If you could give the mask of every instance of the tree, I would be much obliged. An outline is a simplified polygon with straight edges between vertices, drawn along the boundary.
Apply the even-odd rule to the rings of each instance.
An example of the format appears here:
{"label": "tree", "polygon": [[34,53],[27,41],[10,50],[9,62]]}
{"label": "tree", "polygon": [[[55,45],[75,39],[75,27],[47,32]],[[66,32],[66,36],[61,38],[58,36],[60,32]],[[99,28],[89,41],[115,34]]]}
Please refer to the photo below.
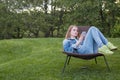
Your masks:
{"label": "tree", "polygon": [[13,38],[32,37],[41,37],[40,32],[44,33],[44,36],[47,37],[60,37],[64,35],[66,31],[69,26],[74,24],[79,26],[82,25],[82,26],[87,25],[93,25],[99,27],[102,31],[102,32],[108,36],[116,36],[112,34],[114,34],[118,35],[120,33],[118,29],[120,22],[120,2],[114,2],[114,0],[86,0],[88,1],[82,0],[0,0],[0,38]]}

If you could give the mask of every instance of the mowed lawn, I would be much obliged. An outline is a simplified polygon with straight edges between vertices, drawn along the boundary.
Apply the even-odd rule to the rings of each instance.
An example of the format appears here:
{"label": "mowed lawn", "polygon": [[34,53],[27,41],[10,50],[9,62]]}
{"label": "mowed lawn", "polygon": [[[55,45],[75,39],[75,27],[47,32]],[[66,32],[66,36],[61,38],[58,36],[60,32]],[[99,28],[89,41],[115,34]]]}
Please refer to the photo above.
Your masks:
{"label": "mowed lawn", "polygon": [[[63,75],[61,72],[64,65],[64,62],[66,58],[66,55],[62,53],[62,44],[63,38],[31,38],[33,39],[27,38],[24,39],[14,39],[4,40],[0,40],[0,80],[120,80],[120,38],[107,38],[118,47],[118,50],[114,51],[114,54],[112,55],[106,56],[107,60],[111,70],[111,72],[107,70],[103,57],[99,57],[97,58],[98,62],[98,64],[95,64],[94,58],[93,60],[84,60],[76,58],[72,58],[70,64],[67,66],[65,71]],[[81,68],[83,67],[88,67],[85,69]]]}

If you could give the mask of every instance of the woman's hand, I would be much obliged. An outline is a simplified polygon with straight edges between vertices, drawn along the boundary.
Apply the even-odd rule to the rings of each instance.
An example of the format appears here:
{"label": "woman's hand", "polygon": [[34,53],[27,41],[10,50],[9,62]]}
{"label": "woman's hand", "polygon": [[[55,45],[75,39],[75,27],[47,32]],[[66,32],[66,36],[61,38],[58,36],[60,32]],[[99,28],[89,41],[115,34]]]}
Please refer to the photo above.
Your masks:
{"label": "woman's hand", "polygon": [[77,46],[84,40],[84,36],[81,35],[76,43],[76,47]]}
{"label": "woman's hand", "polygon": [[80,36],[76,44],[77,47],[84,39],[86,35],[86,33],[87,32],[83,31]]}
{"label": "woman's hand", "polygon": [[86,35],[86,31],[83,31],[81,34],[81,37],[82,35],[84,39]]}

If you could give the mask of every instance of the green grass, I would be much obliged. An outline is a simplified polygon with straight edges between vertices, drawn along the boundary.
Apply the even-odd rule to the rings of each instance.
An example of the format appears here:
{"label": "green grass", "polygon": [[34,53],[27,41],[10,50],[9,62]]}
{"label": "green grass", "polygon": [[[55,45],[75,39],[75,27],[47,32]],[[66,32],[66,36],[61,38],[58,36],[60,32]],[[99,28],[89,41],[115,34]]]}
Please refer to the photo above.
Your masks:
{"label": "green grass", "polygon": [[[20,39],[2,40],[0,42],[0,80],[119,80],[120,78],[119,73],[120,75],[120,38],[109,38],[109,40],[115,44],[119,49],[116,51],[115,51],[113,55],[107,56],[106,57],[108,62],[111,69],[111,72],[108,71],[102,57],[98,57],[97,60],[98,60],[98,64],[95,64],[94,60],[88,60],[90,61],[74,58],[73,57],[70,63],[66,68],[64,75],[61,74],[61,73],[64,63],[66,57],[63,53],[62,55],[62,42],[63,38],[34,38],[32,39]],[[86,69],[82,69],[84,66],[89,68]]]}

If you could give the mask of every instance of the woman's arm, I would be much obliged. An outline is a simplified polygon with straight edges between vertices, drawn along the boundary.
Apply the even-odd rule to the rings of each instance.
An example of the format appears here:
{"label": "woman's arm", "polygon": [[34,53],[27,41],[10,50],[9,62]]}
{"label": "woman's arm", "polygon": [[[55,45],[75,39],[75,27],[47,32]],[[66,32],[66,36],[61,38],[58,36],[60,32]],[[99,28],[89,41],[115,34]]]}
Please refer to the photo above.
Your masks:
{"label": "woman's arm", "polygon": [[86,33],[87,32],[83,31],[80,36],[79,39],[76,44],[77,46],[80,45],[81,41],[82,43],[86,35]]}
{"label": "woman's arm", "polygon": [[66,38],[63,42],[63,48],[65,52],[73,52],[73,51],[76,46],[77,45],[71,44],[71,41],[67,39]]}
{"label": "woman's arm", "polygon": [[84,36],[81,35],[76,43],[76,46],[79,46],[82,41],[84,40]]}

